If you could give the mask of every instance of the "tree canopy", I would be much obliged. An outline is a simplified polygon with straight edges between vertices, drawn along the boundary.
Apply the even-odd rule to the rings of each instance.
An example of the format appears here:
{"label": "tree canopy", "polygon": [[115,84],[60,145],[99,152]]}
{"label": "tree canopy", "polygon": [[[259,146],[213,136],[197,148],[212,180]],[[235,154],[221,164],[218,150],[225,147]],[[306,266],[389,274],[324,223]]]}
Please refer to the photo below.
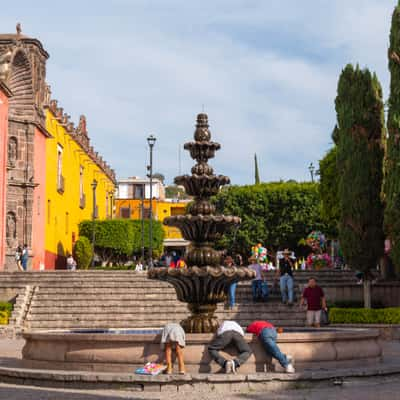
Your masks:
{"label": "tree canopy", "polygon": [[242,217],[242,223],[238,230],[226,234],[219,243],[220,247],[249,256],[251,246],[259,242],[270,248],[278,249],[288,247],[294,250],[299,248],[298,244],[300,240],[305,238],[312,230],[319,230],[326,232],[329,228],[323,221],[321,217],[321,203],[317,183],[277,182],[279,183],[265,183],[254,185],[229,187],[219,193],[214,200],[217,206],[218,211],[226,215],[236,215]]}

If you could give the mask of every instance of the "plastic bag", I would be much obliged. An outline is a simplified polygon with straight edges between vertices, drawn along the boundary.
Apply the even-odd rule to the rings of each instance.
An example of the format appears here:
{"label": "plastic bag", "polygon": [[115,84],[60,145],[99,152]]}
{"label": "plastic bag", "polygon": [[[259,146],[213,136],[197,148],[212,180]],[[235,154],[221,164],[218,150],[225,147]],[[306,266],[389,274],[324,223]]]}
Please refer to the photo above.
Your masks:
{"label": "plastic bag", "polygon": [[321,326],[326,326],[330,324],[329,318],[329,314],[327,310],[322,310],[321,313],[321,320],[320,322]]}

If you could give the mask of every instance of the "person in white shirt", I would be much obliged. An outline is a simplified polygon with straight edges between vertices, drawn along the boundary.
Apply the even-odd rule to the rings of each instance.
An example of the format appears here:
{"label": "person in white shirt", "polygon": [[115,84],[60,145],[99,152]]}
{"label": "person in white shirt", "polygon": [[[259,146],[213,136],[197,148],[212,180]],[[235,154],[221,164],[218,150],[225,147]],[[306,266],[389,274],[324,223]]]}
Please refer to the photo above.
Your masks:
{"label": "person in white shirt", "polygon": [[[252,355],[252,350],[244,338],[244,332],[240,325],[234,321],[224,321],[218,328],[216,336],[208,347],[208,351],[212,359],[219,365],[224,368],[226,373],[236,373],[236,370]],[[238,356],[232,360],[227,360],[218,353],[230,345],[234,345],[238,351]]]}

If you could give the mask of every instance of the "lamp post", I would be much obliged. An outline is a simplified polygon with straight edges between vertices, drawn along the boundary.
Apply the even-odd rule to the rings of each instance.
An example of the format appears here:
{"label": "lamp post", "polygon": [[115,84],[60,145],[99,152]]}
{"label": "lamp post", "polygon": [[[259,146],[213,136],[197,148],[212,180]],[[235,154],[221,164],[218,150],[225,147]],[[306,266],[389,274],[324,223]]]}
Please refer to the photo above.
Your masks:
{"label": "lamp post", "polygon": [[152,205],[153,189],[152,185],[153,183],[153,150],[156,140],[156,138],[152,135],[151,135],[147,138],[148,146],[149,144],[150,156],[150,162],[147,168],[150,174],[146,175],[150,178],[150,199],[149,222],[149,268],[153,267],[152,245],[153,235],[152,227],[153,228],[152,224],[153,214],[152,209],[153,203]]}
{"label": "lamp post", "polygon": [[145,183],[143,183],[141,193],[141,263],[143,266],[144,262],[144,255],[145,251],[144,240],[144,208],[145,188]]}
{"label": "lamp post", "polygon": [[97,183],[96,179],[94,179],[91,185],[92,186],[93,198],[93,202],[92,221],[92,225],[93,223],[92,230],[92,248],[93,254],[91,266],[94,267],[95,259],[95,220],[97,216],[96,209],[96,193]]}
{"label": "lamp post", "polygon": [[315,168],[312,162],[311,162],[308,168],[310,172],[311,178],[311,180],[314,184],[314,176]]}

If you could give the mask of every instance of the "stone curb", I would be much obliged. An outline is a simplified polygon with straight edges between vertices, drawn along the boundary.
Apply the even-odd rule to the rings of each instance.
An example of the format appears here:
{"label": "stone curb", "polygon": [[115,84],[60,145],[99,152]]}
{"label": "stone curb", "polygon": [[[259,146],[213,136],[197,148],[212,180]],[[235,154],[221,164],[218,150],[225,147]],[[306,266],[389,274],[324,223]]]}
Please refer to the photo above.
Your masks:
{"label": "stone curb", "polygon": [[150,376],[97,372],[68,371],[56,370],[41,370],[18,368],[0,367],[0,382],[50,387],[89,389],[101,389],[108,388],[144,391],[174,391],[195,390],[201,388],[202,391],[239,391],[294,388],[300,385],[310,387],[314,385],[320,385],[322,381],[328,384],[339,380],[357,378],[380,377],[390,375],[400,375],[400,363],[395,364],[382,364],[372,367],[323,370],[310,370],[293,374],[273,373],[241,375],[209,374],[168,375]]}

